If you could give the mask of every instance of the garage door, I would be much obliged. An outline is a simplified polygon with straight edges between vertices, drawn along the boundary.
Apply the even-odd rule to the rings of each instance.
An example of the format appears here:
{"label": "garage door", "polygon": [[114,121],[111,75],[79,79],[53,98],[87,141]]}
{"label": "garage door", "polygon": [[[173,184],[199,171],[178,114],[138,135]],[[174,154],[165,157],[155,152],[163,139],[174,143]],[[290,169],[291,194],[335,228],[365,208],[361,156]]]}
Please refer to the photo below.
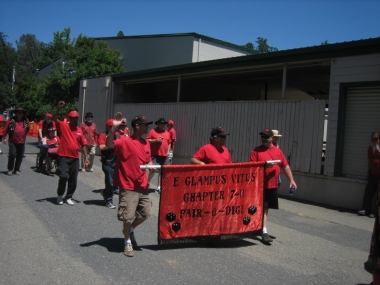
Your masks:
{"label": "garage door", "polygon": [[347,88],[346,106],[345,127],[343,149],[342,175],[346,177],[365,179],[368,169],[367,150],[370,143],[370,136],[373,131],[380,132],[380,86],[374,87],[361,87]]}

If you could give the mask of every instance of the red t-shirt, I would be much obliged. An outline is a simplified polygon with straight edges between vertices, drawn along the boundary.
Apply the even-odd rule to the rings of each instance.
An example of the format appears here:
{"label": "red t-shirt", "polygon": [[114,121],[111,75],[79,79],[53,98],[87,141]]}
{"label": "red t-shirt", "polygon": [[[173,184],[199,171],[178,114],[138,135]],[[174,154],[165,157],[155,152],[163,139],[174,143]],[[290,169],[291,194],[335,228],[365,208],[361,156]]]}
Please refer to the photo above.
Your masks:
{"label": "red t-shirt", "polygon": [[252,150],[250,156],[249,161],[252,162],[262,161],[275,160],[280,160],[282,163],[276,164],[270,168],[266,168],[265,175],[264,188],[269,189],[278,188],[278,178],[280,174],[280,168],[285,168],[288,164],[288,163],[282,151],[278,147],[274,146],[270,148],[266,148],[265,146],[258,146]]}
{"label": "red t-shirt", "polygon": [[126,138],[121,135],[120,139],[114,140],[114,153],[117,157],[117,160],[114,173],[114,179],[113,183],[115,187],[120,187],[129,190],[143,190],[147,188],[148,184],[147,175],[145,169],[140,169],[139,165],[144,165],[151,162],[151,150],[149,142],[145,140],[142,142],[138,139],[131,137]]}
{"label": "red t-shirt", "polygon": [[[19,122],[18,123],[15,119],[14,122],[14,129],[13,134],[11,138],[9,138],[9,141],[16,144],[25,144],[26,136],[29,130],[29,121],[26,117],[25,119],[26,123],[28,126],[25,130],[24,125],[24,119]],[[8,119],[5,125],[3,132],[3,136],[6,137],[9,133],[9,126],[11,119]]]}
{"label": "red t-shirt", "polygon": [[369,146],[368,151],[369,170],[372,175],[380,175],[380,152],[376,150],[373,152],[372,146]]}
{"label": "red t-shirt", "polygon": [[80,128],[76,126],[71,129],[70,124],[59,120],[57,120],[57,128],[60,134],[60,139],[61,143],[57,153],[60,156],[75,158],[79,158],[79,150],[80,146],[84,146],[88,144]]}
{"label": "red t-shirt", "polygon": [[[49,123],[45,123],[45,128],[44,125],[44,121],[46,120],[40,120],[39,125],[39,129],[42,129],[42,137],[46,137],[48,134]],[[51,121],[51,127],[56,128],[56,125],[54,121]]]}
{"label": "red t-shirt", "polygon": [[171,149],[174,149],[174,144],[176,140],[176,132],[174,128],[171,128],[167,131],[169,131],[171,142]]}
{"label": "red t-shirt", "polygon": [[80,125],[80,127],[84,136],[87,141],[87,145],[88,145],[92,146],[96,144],[98,138],[98,134],[96,124],[92,122],[90,125],[89,123],[89,125],[84,122],[83,121]]}
{"label": "red t-shirt", "polygon": [[151,148],[152,156],[167,156],[168,154],[168,148],[171,141],[169,132],[167,130],[161,131],[163,132],[158,132],[157,129],[152,129],[148,134],[145,139],[156,139],[160,137],[162,137],[162,139],[161,143],[153,143],[151,144]]}
{"label": "red t-shirt", "polygon": [[60,142],[60,138],[56,136],[55,137],[51,139],[47,138],[46,143],[48,145],[54,144],[58,147]]}
{"label": "red t-shirt", "polygon": [[193,156],[193,158],[194,158],[205,163],[206,164],[225,164],[232,163],[231,157],[229,152],[227,148],[223,146],[222,147],[222,151],[220,151],[214,146],[210,143],[201,147]]}

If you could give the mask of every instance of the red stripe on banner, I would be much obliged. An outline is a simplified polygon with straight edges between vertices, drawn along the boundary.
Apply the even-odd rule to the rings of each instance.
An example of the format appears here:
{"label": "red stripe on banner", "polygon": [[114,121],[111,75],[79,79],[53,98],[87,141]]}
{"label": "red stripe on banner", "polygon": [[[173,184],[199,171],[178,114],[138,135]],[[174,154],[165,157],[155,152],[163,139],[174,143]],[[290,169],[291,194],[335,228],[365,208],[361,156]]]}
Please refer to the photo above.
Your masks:
{"label": "red stripe on banner", "polygon": [[225,235],[252,232],[262,229],[263,206],[264,162],[249,163],[237,163],[225,165],[166,165],[162,167],[162,187],[159,211],[159,239],[166,240],[179,238],[209,236]]}

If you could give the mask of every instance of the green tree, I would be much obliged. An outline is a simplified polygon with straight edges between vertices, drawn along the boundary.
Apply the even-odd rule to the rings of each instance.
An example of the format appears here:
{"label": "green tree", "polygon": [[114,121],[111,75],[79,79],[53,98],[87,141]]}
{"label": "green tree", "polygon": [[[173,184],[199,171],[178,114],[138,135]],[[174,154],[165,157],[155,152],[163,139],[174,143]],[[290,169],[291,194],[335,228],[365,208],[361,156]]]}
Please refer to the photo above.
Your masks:
{"label": "green tree", "polygon": [[117,33],[117,37],[124,37],[124,34],[121,30]]}
{"label": "green tree", "polygon": [[322,42],[321,45],[328,45],[329,44],[328,40],[326,40]]}
{"label": "green tree", "polygon": [[0,111],[10,106],[13,102],[12,78],[13,66],[16,65],[16,50],[12,46],[12,44],[7,41],[7,36],[2,32],[0,32]]}
{"label": "green tree", "polygon": [[[65,48],[61,49],[60,59],[55,62],[55,68],[47,77],[45,81],[47,98],[52,102],[56,102],[62,100],[69,102],[74,102],[79,96],[79,87],[81,78],[93,77],[107,74],[125,72],[124,68],[120,65],[119,58],[120,52],[118,51],[109,49],[107,44],[102,41],[97,41],[93,38],[80,35],[76,38],[65,42],[67,44]],[[61,43],[61,37],[54,37],[53,47],[57,39],[59,46]],[[64,38],[69,40],[69,32]]]}
{"label": "green tree", "polygon": [[256,41],[257,46],[255,49],[255,45],[253,43],[249,42],[244,45],[244,47],[255,50],[258,53],[265,53],[278,51],[278,49],[274,47],[272,47],[267,44],[267,40],[266,38],[258,37]]}
{"label": "green tree", "polygon": [[265,53],[278,51],[278,49],[274,47],[272,47],[267,44],[267,40],[266,38],[258,37],[256,43],[257,43],[257,47],[256,50],[260,53]]}
{"label": "green tree", "polygon": [[18,73],[20,72],[31,75],[33,74],[37,67],[36,65],[39,59],[43,54],[43,52],[45,45],[44,43],[37,40],[35,35],[29,34],[23,34],[17,42],[16,40],[17,50],[17,54],[19,65]]}

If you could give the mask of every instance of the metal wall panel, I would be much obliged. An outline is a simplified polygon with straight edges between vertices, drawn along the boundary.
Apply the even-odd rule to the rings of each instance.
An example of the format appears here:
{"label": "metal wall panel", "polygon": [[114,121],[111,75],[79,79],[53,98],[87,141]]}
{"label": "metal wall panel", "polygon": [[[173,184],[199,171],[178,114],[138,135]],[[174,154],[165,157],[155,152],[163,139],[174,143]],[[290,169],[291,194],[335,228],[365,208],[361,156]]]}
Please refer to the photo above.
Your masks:
{"label": "metal wall panel", "polygon": [[177,141],[174,155],[189,158],[203,145],[209,142],[210,134],[213,127],[223,126],[230,135],[227,139],[226,145],[230,151],[234,162],[243,162],[248,160],[251,150],[261,144],[259,132],[264,128],[278,129],[283,136],[278,142],[286,157],[290,159],[291,168],[295,171],[320,174],[323,136],[325,101],[255,101],[233,102],[204,102],[129,104],[114,104],[114,112],[122,112],[128,120],[129,128],[131,119],[136,115],[146,115],[148,119],[155,121],[161,117],[174,120],[177,133]]}

